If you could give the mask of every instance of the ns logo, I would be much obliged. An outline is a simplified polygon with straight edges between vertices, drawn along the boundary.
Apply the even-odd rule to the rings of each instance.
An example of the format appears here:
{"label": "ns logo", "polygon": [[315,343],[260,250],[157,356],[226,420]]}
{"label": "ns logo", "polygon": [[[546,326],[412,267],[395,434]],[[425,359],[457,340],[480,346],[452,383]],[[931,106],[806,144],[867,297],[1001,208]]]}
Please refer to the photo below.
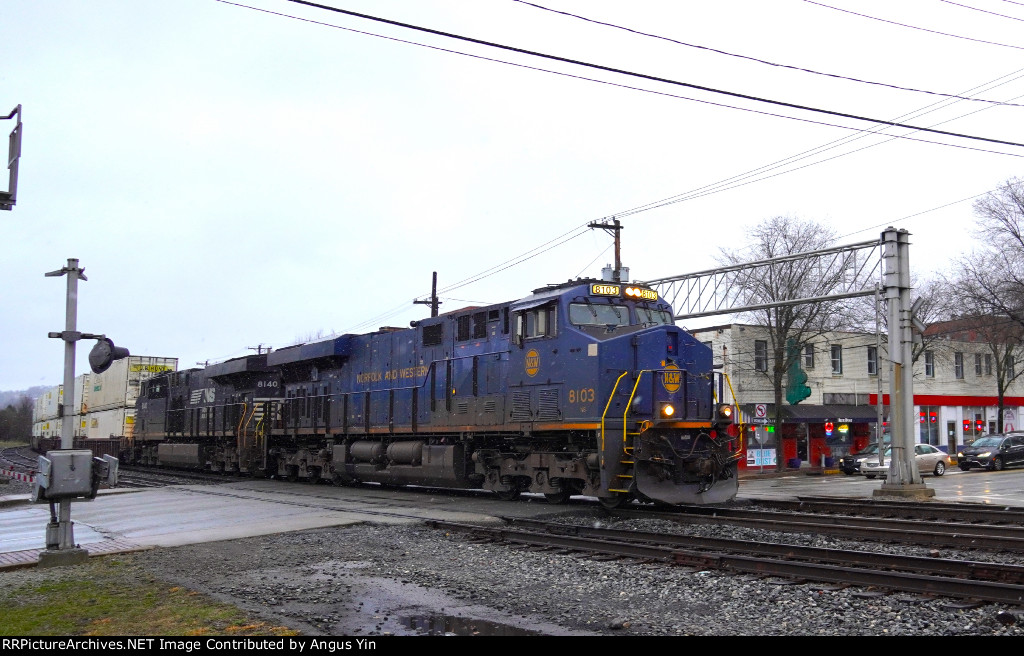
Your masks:
{"label": "ns logo", "polygon": [[530,349],[525,356],[525,370],[528,376],[533,377],[538,373],[540,364],[540,358],[539,353],[534,349]]}
{"label": "ns logo", "polygon": [[668,365],[665,371],[662,372],[662,385],[668,392],[673,393],[680,389],[682,372],[674,365]]}

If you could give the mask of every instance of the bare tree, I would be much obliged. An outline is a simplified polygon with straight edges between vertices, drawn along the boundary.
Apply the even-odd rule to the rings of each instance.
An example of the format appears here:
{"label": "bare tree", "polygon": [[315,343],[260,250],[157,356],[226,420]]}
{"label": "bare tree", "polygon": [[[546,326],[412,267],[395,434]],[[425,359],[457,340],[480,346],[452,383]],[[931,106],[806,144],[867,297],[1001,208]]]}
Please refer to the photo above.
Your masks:
{"label": "bare tree", "polygon": [[984,342],[993,361],[998,405],[998,431],[1003,431],[1004,397],[1009,385],[1024,373],[1016,364],[1024,352],[1024,179],[1010,178],[994,191],[975,201],[973,207],[981,240],[979,249],[959,259],[944,280],[943,309],[954,319],[936,327],[936,332],[945,332],[965,341]]}
{"label": "bare tree", "polygon": [[973,207],[982,240],[982,249],[963,257],[956,263],[949,280],[958,295],[956,300],[965,302],[968,307],[979,313],[988,313],[1008,317],[1024,328],[1024,180],[1014,178],[1005,182],[995,191],[976,201]]}
{"label": "bare tree", "polygon": [[[752,311],[744,315],[746,321],[764,328],[767,335],[769,366],[754,369],[765,376],[773,391],[776,426],[780,423],[785,382],[807,344],[824,333],[840,328],[843,314],[841,301],[791,305]],[[834,292],[844,281],[845,274],[841,267],[833,267],[813,259],[795,259],[772,264],[753,273],[739,274],[734,281],[745,304],[753,305],[821,296]],[[831,228],[813,221],[783,216],[779,216],[763,221],[746,232],[750,237],[750,245],[742,251],[721,250],[720,261],[723,265],[733,265],[819,250],[833,245],[836,235]],[[777,457],[777,467],[782,468],[781,459]]]}

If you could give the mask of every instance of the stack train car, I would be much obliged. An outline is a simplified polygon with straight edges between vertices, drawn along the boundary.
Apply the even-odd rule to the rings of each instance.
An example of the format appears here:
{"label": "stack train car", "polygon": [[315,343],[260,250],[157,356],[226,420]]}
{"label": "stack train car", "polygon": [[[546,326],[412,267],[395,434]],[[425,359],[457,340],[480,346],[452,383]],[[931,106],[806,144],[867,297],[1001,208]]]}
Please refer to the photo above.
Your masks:
{"label": "stack train car", "polygon": [[665,504],[711,504],[731,501],[738,491],[736,406],[722,377],[713,367],[711,349],[674,324],[672,308],[651,288],[612,281],[580,279],[544,287],[517,301],[464,309],[412,322],[409,328],[384,328],[368,334],[349,334],[196,368],[158,373],[141,382],[131,436],[122,441],[122,462],[338,484],[367,483],[489,490],[506,500],[525,493],[541,493],[552,503],[565,503],[573,494],[595,497],[610,508],[632,500]]}
{"label": "stack train car", "polygon": [[39,453],[61,448],[64,426],[70,422],[73,439],[72,449],[88,448],[98,456],[107,455],[118,456],[123,442],[132,436],[136,403],[142,381],[154,374],[177,370],[177,358],[147,356],[131,356],[114,362],[103,373],[84,373],[74,379],[73,401],[68,405],[63,384],[48,388],[36,401],[33,408],[32,447]]}

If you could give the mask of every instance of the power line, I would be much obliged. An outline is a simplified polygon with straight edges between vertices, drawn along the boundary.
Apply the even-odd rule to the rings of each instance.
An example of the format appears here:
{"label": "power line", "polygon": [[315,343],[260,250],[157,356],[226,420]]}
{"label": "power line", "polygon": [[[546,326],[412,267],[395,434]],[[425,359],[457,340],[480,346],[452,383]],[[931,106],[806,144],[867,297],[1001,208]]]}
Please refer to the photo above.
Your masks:
{"label": "power line", "polygon": [[[351,16],[453,39],[541,58],[638,78],[761,103],[877,124],[881,124],[955,137],[1006,145],[1024,147],[1023,143],[938,130],[867,117],[849,113],[829,110],[709,87],[661,77],[529,50],[392,20],[303,0],[287,0],[293,3]],[[216,0],[226,4],[238,4],[225,0]]]}
{"label": "power line", "polygon": [[[544,69],[538,69],[533,67],[501,61],[460,52],[413,42],[407,41],[400,39],[396,39],[392,37],[387,37],[380,35],[361,31],[320,22],[279,13],[277,12],[272,12],[232,2],[226,2],[226,0],[217,0],[220,2],[254,10],[260,11],[262,12],[312,23],[358,33],[387,39],[418,46],[425,47],[451,53],[463,55],[501,63],[509,64],[514,66],[518,66],[535,70],[557,74],[575,78],[599,82],[606,84],[611,84],[614,86],[621,86],[627,88],[653,93],[658,93],[661,95],[666,95],[692,100],[696,100],[679,96],[675,96],[672,94],[667,94],[659,92],[654,92],[649,90],[636,88],[603,81],[601,80],[592,80],[589,78],[582,78],[578,76],[552,71],[548,71]],[[512,267],[560,245],[571,239],[581,235],[584,233],[579,233],[575,235],[541,250],[528,257],[522,256],[518,256],[509,260],[502,264],[470,277],[463,280],[448,287],[444,291],[450,291],[463,286],[467,285],[494,274]],[[384,318],[388,318],[399,312],[406,310],[408,306],[404,305],[397,307],[393,310],[384,313],[375,318],[357,325],[360,326],[365,325]],[[313,3],[307,3],[303,2],[300,4],[307,4],[335,11],[339,11],[341,13],[355,13],[353,12],[348,12],[344,10],[335,10],[334,8],[324,7],[321,5],[313,5]],[[862,130],[855,128],[844,128],[855,130],[866,134],[877,133],[877,130]],[[885,121],[881,121],[883,124],[891,126],[898,126],[903,127],[903,125],[895,122]],[[911,216],[915,216],[936,210],[954,203],[952,203],[919,213]],[[793,120],[807,120],[794,117],[780,116],[783,118],[789,118]],[[899,135],[892,135],[892,138],[907,138],[907,137]],[[546,243],[545,245],[550,244],[561,237],[556,237],[556,238]],[[741,109],[744,111],[757,111],[747,109],[734,107],[734,109]],[[920,128],[913,128],[911,129],[926,131],[932,131]],[[563,233],[563,237],[571,233]],[[577,231],[578,227],[569,232]],[[709,102],[707,101],[702,101],[698,100],[697,102]],[[1001,154],[1010,155],[1008,153],[999,153]],[[708,103],[711,104],[718,105],[718,103]],[[653,207],[649,207],[645,209],[653,209]],[[953,145],[951,144],[939,144],[942,145]],[[718,191],[727,190],[725,189],[719,189]],[[643,210],[641,209],[637,209],[636,212]],[[527,254],[534,252],[532,251],[528,251]],[[720,106],[730,107],[726,105],[722,105]],[[814,121],[810,121],[808,122],[818,123]],[[845,127],[843,126],[833,126],[836,127]],[[363,16],[358,14],[354,14],[358,16]],[[372,19],[377,20],[372,17],[368,17]],[[387,23],[392,21],[383,21]],[[921,142],[926,140],[917,140]],[[776,175],[781,175],[781,173],[777,173]],[[748,184],[751,182],[747,182],[743,184]],[[955,201],[959,203],[964,201]],[[538,249],[544,246],[543,244],[541,247],[537,247]],[[705,192],[708,193],[716,193],[714,192]],[[909,128],[913,126],[905,126]],[[885,130],[889,128],[881,128]],[[791,169],[795,171],[799,169]],[[736,187],[728,187],[730,189]],[[756,112],[759,113],[766,113],[764,112]],[[937,143],[935,142],[927,142],[930,143]],[[1011,155],[1012,156],[1018,156],[1016,155]],[[778,116],[773,114],[772,114],[774,116]]]}
{"label": "power line", "polygon": [[647,37],[728,56],[755,62],[775,67],[788,69],[821,76],[912,92],[966,100],[983,103],[1021,107],[1020,105],[978,98],[967,98],[959,95],[943,93],[856,78],[848,76],[823,72],[797,66],[777,63],[751,56],[738,54],[706,46],[684,42],[676,39],[642,31],[616,24],[597,20],[576,14],[550,8],[525,0],[511,0],[515,2],[549,12],[616,29]]}
{"label": "power line", "polygon": [[[942,2],[956,6],[1004,18],[1020,21],[1024,21],[1024,19],[994,12],[971,6],[951,1],[952,0],[939,0]],[[1017,5],[1021,3],[1013,3]]]}
{"label": "power line", "polygon": [[[286,18],[374,37],[481,60],[574,79],[602,84],[615,87],[694,102],[719,107],[777,118],[865,133],[873,133],[878,129],[865,129],[842,125],[731,105],[634,86],[507,61],[378,34],[267,10],[225,0],[215,1]],[[892,135],[896,138],[912,141],[1014,157],[1022,157],[1020,155],[916,138],[903,135]],[[902,124],[894,123],[897,127]]]}
{"label": "power line", "polygon": [[811,0],[804,0],[804,2],[826,8],[870,19],[881,22],[939,35],[980,43],[1021,50],[1024,50],[1024,47],[979,39],[938,31],[876,17],[836,7]]}

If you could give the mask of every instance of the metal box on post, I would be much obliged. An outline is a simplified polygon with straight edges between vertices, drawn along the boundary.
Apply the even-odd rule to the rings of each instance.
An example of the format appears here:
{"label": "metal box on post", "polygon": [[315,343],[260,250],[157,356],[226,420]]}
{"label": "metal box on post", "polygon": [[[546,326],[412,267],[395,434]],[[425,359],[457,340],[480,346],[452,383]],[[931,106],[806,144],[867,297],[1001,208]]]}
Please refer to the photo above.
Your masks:
{"label": "metal box on post", "polygon": [[39,465],[33,492],[33,500],[43,502],[84,497],[90,498],[94,496],[92,476],[93,455],[90,450],[72,450],[49,451],[46,456],[39,456]]}

